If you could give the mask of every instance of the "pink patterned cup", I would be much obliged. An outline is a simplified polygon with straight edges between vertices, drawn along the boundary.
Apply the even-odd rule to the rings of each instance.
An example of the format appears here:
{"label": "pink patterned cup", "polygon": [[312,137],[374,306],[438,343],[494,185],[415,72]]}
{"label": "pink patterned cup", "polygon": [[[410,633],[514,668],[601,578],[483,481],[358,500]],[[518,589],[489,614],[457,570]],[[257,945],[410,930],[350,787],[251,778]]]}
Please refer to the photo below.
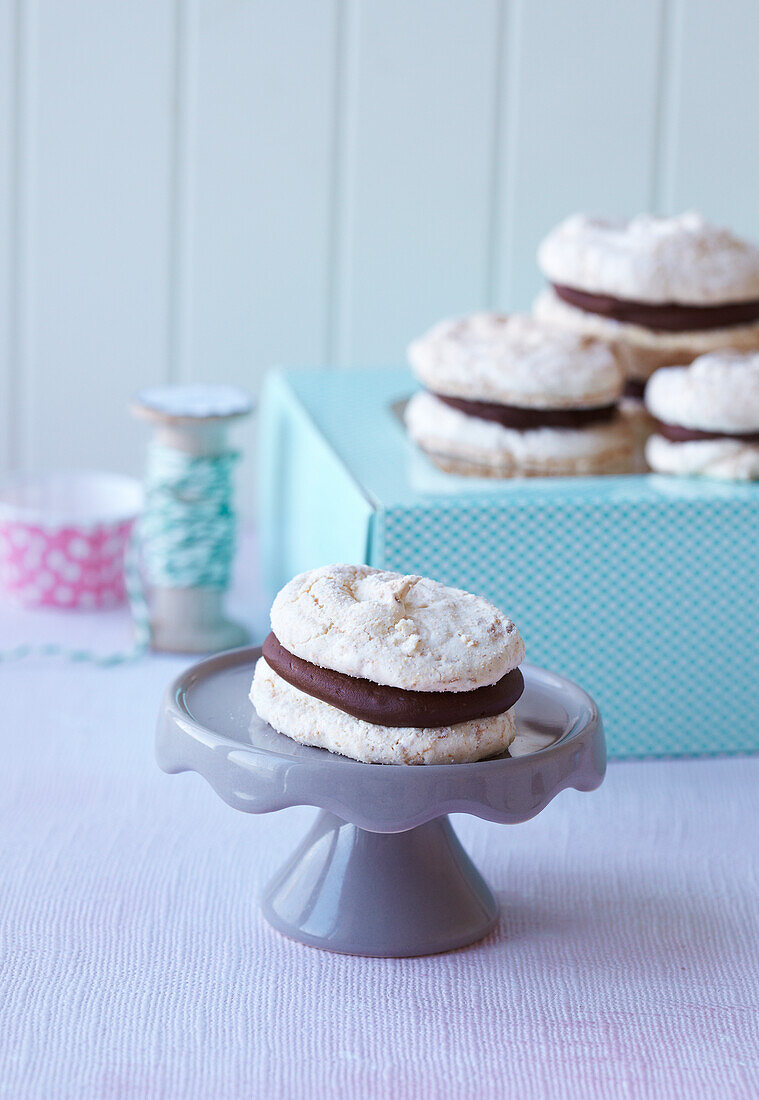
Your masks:
{"label": "pink patterned cup", "polygon": [[40,474],[19,474],[8,477],[0,485],[0,580],[7,593],[27,605],[74,609],[91,609],[115,606],[125,599],[124,555],[133,524],[141,508],[142,492],[138,482],[125,476],[95,472],[74,471]]}

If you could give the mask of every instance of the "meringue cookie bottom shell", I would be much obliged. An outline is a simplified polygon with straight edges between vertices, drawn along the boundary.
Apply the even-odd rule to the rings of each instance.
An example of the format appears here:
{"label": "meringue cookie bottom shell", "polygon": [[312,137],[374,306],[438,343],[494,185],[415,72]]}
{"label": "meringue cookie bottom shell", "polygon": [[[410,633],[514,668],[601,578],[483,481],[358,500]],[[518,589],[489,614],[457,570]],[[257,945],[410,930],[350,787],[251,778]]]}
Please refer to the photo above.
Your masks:
{"label": "meringue cookie bottom shell", "polygon": [[684,442],[673,442],[655,433],[647,440],[645,452],[648,463],[653,472],[683,476],[704,476],[721,480],[742,481],[759,481],[759,445],[745,443],[738,439],[701,440]]}
{"label": "meringue cookie bottom shell", "polygon": [[437,464],[455,473],[476,473],[479,467],[479,476],[509,477],[514,476],[564,476],[628,472],[633,461],[634,437],[628,421],[622,415],[610,422],[579,429],[561,429],[545,428],[523,431],[506,428],[499,424],[469,416],[444,404],[431,394],[422,391],[410,399],[405,411],[405,423],[410,436],[422,449],[433,455]]}
{"label": "meringue cookie bottom shell", "polygon": [[365,763],[418,765],[467,763],[502,754],[515,738],[516,728],[512,710],[492,717],[437,728],[387,727],[373,724],[349,715],[326,703],[302,692],[285,681],[272,670],[263,657],[256,664],[250,698],[259,716],[280,733],[300,743],[318,747]]}
{"label": "meringue cookie bottom shell", "polygon": [[759,349],[759,322],[727,328],[676,333],[656,332],[638,325],[626,324],[581,310],[561,300],[552,289],[547,288],[537,296],[533,306],[534,315],[549,324],[605,341],[616,356],[628,378],[644,382],[661,366],[688,365],[698,356],[724,348],[750,352]]}

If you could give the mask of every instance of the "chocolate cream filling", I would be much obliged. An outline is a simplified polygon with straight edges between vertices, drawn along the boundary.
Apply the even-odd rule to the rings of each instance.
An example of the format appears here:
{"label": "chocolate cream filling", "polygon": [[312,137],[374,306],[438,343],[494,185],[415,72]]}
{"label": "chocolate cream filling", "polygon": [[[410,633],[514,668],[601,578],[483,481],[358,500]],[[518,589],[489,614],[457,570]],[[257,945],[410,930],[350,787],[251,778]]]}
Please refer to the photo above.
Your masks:
{"label": "chocolate cream filling", "polygon": [[524,680],[518,667],[510,671],[494,684],[463,692],[442,691],[438,692],[408,690],[384,685],[321,667],[299,658],[284,648],[274,634],[270,633],[263,643],[262,652],[267,663],[281,678],[299,690],[317,698],[348,714],[373,724],[395,727],[435,728],[498,715],[512,708],[524,692]]}
{"label": "chocolate cream filling", "polygon": [[749,432],[745,433],[712,431],[695,429],[656,420],[656,432],[671,442],[680,443],[691,441],[716,440],[729,439],[737,440],[750,444],[759,444],[759,432]]}
{"label": "chocolate cream filling", "polygon": [[623,396],[627,398],[637,400],[643,402],[646,382],[635,379],[628,379],[625,384]]}
{"label": "chocolate cream filling", "polygon": [[498,423],[507,428],[519,430],[528,430],[546,427],[575,429],[613,420],[617,412],[617,404],[611,404],[584,409],[568,408],[529,408],[470,400],[434,393],[435,397],[442,402],[470,416]]}
{"label": "chocolate cream filling", "polygon": [[560,284],[551,284],[556,295],[569,304],[587,312],[596,314],[619,322],[638,325],[651,330],[666,332],[684,332],[726,328],[750,323],[759,320],[759,299],[710,305],[687,305],[674,302],[656,304],[616,298],[608,295],[590,293]]}

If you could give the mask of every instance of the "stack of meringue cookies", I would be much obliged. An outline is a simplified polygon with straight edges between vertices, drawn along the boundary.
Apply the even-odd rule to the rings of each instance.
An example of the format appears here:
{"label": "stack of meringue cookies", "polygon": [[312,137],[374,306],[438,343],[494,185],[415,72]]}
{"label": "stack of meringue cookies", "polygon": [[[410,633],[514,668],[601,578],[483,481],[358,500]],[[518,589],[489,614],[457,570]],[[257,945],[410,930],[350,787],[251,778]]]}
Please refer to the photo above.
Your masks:
{"label": "stack of meringue cookies", "polygon": [[[621,473],[636,470],[636,443],[646,435],[645,456],[654,472],[759,480],[759,248],[688,214],[667,220],[643,215],[622,225],[578,215],[565,221],[540,245],[539,264],[551,286],[538,297],[532,316],[480,314],[439,324],[409,347],[409,360],[425,389],[410,400],[404,414],[410,437],[447,471],[496,477]],[[271,630],[255,669],[250,697],[260,718],[292,739],[366,762],[388,764],[465,763],[507,753],[516,733],[513,709],[522,694],[524,645],[515,624],[487,600],[422,577],[401,575],[364,566],[332,565],[298,575],[276,596],[271,613]]]}
{"label": "stack of meringue cookies", "polygon": [[550,286],[538,296],[531,315],[480,314],[440,323],[409,346],[409,361],[425,389],[410,400],[404,415],[409,436],[444,470],[457,474],[497,477],[608,474],[652,470],[659,473],[709,476],[731,480],[759,480],[759,247],[707,222],[695,212],[671,218],[642,215],[624,224],[578,214],[562,222],[540,245],[537,261]]}

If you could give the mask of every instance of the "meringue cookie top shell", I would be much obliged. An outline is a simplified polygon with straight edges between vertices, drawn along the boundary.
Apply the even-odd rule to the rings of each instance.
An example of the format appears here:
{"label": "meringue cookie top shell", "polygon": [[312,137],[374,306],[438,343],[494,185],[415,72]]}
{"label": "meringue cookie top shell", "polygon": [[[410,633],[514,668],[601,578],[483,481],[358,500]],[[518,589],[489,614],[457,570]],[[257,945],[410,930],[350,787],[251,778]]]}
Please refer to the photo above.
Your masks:
{"label": "meringue cookie top shell", "polygon": [[688,367],[664,367],[654,373],[646,386],[645,403],[652,415],[663,422],[699,430],[735,433],[754,433],[759,431],[759,353],[746,353],[722,351],[700,356]]}
{"label": "meringue cookie top shell", "polygon": [[710,225],[699,213],[691,211],[675,217],[663,218],[644,213],[625,223],[582,214],[573,215],[561,223],[544,239],[538,250],[538,263],[545,276],[554,284],[628,300],[655,304],[672,303],[704,305],[759,299],[759,247],[736,236],[727,229]]}
{"label": "meringue cookie top shell", "polygon": [[316,665],[385,685],[420,691],[468,691],[494,683],[522,662],[525,646],[514,623],[486,599],[423,577],[383,571],[364,565],[337,564],[314,569],[297,576],[278,593],[271,610],[271,628],[282,646],[297,657]]}
{"label": "meringue cookie top shell", "polygon": [[605,342],[540,321],[531,316],[518,314],[477,313],[463,318],[442,321],[409,345],[408,358],[417,377],[428,389],[441,395],[529,408],[588,408],[614,403],[620,395],[624,382],[623,373],[614,353]]}

